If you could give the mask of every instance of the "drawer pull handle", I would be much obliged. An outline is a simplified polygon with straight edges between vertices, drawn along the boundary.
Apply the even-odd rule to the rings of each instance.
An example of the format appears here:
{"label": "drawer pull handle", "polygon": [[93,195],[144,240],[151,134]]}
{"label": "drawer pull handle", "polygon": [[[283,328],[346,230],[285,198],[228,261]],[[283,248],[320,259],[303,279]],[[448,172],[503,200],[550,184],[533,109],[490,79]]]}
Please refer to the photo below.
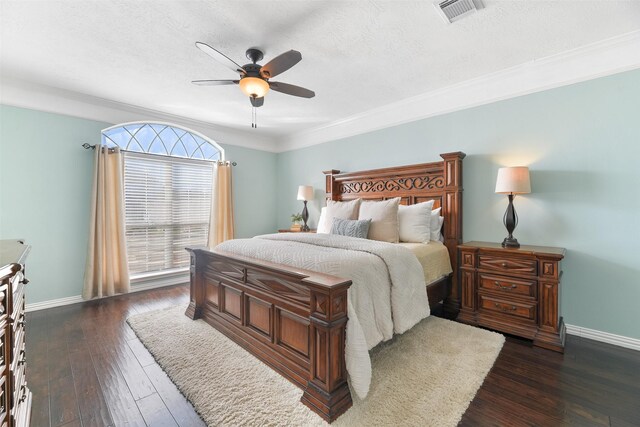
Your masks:
{"label": "drawer pull handle", "polygon": [[500,304],[496,303],[495,302],[495,307],[499,309],[504,312],[517,310],[517,307],[513,305],[509,307],[506,307]]}
{"label": "drawer pull handle", "polygon": [[499,288],[503,290],[511,290],[517,288],[517,285],[515,284],[510,285],[512,286],[502,286],[499,281],[495,281],[494,284]]}
{"label": "drawer pull handle", "polygon": [[507,268],[508,266],[509,265],[505,262],[502,262],[501,265],[503,268]]}

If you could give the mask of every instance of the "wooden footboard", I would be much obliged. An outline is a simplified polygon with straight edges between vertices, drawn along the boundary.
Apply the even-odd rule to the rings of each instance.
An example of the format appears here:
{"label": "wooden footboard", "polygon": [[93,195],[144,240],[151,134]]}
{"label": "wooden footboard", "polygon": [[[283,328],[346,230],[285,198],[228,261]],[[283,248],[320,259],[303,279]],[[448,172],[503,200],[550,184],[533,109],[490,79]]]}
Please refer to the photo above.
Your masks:
{"label": "wooden footboard", "polygon": [[[302,402],[327,421],[332,422],[352,405],[345,364],[345,330],[347,319],[347,291],[352,281],[331,276],[204,248],[188,249],[191,256],[191,299],[186,314],[193,319],[203,319],[304,390]],[[325,172],[326,200],[345,201],[356,199],[379,200],[400,197],[402,204],[409,205],[434,200],[434,208],[440,207],[444,222],[442,231],[449,253],[453,272],[457,271],[457,246],[462,240],[462,161],[464,152],[440,154],[443,161],[405,166],[347,173],[331,170]],[[434,314],[443,313],[448,317],[456,317],[459,305],[459,293],[455,273],[427,286],[431,309]]]}
{"label": "wooden footboard", "polygon": [[352,281],[331,276],[203,248],[188,248],[191,258],[191,298],[185,315],[193,319],[201,318],[304,390],[302,402],[328,422],[332,422],[353,404],[348,386],[345,362],[345,328],[347,320],[347,291]]}

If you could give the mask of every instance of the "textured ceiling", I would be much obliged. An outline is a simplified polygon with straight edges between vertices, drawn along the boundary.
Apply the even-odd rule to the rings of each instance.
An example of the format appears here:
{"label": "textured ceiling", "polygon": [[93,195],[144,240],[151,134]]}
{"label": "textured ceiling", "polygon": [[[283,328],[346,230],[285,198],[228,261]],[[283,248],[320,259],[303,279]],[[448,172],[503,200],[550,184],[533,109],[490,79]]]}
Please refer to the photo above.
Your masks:
{"label": "textured ceiling", "polygon": [[199,87],[189,83],[195,79],[234,79],[236,75],[194,47],[195,40],[208,43],[242,65],[248,62],[243,55],[248,46],[264,49],[265,62],[288,49],[300,50],[304,60],[273,80],[309,87],[317,93],[314,99],[302,99],[274,92],[267,94],[264,107],[258,109],[258,133],[273,136],[284,135],[311,128],[462,81],[640,29],[640,1],[588,1],[486,0],[484,9],[451,25],[444,24],[429,1],[90,1],[0,1],[0,71],[2,75],[225,126],[250,130],[251,106],[237,86]]}

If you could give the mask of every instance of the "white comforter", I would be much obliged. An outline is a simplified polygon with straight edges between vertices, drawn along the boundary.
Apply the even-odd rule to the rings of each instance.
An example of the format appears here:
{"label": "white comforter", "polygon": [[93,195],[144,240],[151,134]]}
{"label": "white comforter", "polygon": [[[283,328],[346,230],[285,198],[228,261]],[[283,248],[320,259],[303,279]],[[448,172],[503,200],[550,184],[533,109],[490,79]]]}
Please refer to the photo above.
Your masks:
{"label": "white comforter", "polygon": [[371,363],[368,351],[380,342],[391,339],[394,333],[403,333],[430,314],[422,266],[410,250],[394,244],[335,235],[323,234],[282,233],[228,241],[218,245],[215,249],[277,263],[351,279],[352,285],[348,292],[348,321],[346,329],[346,363],[352,388],[361,399],[367,396],[371,379]]}

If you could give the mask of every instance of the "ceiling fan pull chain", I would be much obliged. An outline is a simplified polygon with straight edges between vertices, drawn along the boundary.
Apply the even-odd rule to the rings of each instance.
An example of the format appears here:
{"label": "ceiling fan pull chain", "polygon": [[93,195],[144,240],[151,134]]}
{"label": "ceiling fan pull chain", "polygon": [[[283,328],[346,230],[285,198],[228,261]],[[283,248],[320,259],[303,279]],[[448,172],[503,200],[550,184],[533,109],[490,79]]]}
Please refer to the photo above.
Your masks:
{"label": "ceiling fan pull chain", "polygon": [[252,107],[252,128],[257,128],[257,124],[256,121],[257,117],[256,108],[254,107]]}

